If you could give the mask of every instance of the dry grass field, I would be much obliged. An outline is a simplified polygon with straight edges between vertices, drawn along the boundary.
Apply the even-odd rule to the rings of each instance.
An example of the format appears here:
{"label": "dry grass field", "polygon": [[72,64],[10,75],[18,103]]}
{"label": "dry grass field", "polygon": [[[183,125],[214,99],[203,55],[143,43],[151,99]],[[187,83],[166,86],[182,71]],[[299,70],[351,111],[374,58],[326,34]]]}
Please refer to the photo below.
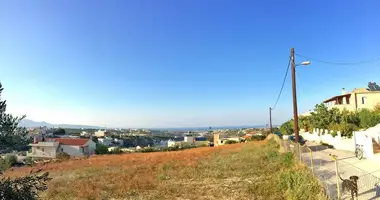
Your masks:
{"label": "dry grass field", "polygon": [[[227,145],[219,147],[207,147],[171,152],[138,153],[132,154],[95,156],[85,160],[68,161],[60,163],[53,163],[37,167],[49,172],[53,178],[49,183],[49,189],[40,195],[42,199],[66,199],[100,199],[179,199],[208,199],[212,200],[222,199],[323,199],[320,194],[321,190],[316,180],[301,166],[294,165],[290,155],[280,155],[274,145],[263,141],[241,144]],[[29,172],[31,168],[26,167],[7,172],[7,176],[18,176]]]}

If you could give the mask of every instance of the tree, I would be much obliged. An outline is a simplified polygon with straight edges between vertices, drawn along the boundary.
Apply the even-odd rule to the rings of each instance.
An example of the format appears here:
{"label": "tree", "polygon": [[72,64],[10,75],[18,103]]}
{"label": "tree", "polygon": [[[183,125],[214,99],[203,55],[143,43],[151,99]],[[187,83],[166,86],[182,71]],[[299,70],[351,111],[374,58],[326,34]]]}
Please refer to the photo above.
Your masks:
{"label": "tree", "polygon": [[293,120],[290,120],[286,122],[280,126],[280,132],[284,135],[292,135],[294,132],[294,125]]}
{"label": "tree", "polygon": [[360,127],[366,129],[375,126],[379,123],[380,123],[380,115],[375,112],[373,112],[367,109],[363,109],[359,111],[358,116],[359,114],[360,123]]}
{"label": "tree", "polygon": [[312,128],[310,116],[301,116],[299,119],[299,124],[300,128],[306,129],[304,130],[306,131],[311,131]]}
{"label": "tree", "polygon": [[25,127],[19,127],[18,125],[20,121],[26,117],[25,115],[20,117],[14,117],[10,114],[5,114],[6,108],[6,101],[1,101],[1,94],[3,90],[1,83],[0,84],[0,153],[6,153],[10,151],[11,150],[19,150],[24,148],[28,146],[29,140],[27,137],[27,132]]}
{"label": "tree", "polygon": [[96,136],[92,136],[92,138],[91,138],[93,142],[98,143],[98,138]]}
{"label": "tree", "polygon": [[[38,191],[42,191],[47,189],[46,184],[51,178],[49,178],[49,174],[47,172],[41,175],[39,174],[40,170],[38,171],[32,171],[29,175],[12,179],[13,178],[6,178],[4,177],[0,178],[0,199],[25,200],[34,200],[38,198]],[[1,94],[3,90],[1,83],[0,84],[0,149],[7,151],[12,150],[18,150],[25,147],[29,141],[25,127],[19,127],[18,125],[21,120],[25,118],[25,115],[21,117],[14,117],[10,114],[5,114],[6,108],[6,101],[1,101]],[[2,175],[1,171],[0,175]]]}
{"label": "tree", "polygon": [[104,154],[108,154],[109,153],[108,151],[108,147],[104,145],[100,144],[97,144],[96,146],[95,153],[98,155]]}
{"label": "tree", "polygon": [[56,129],[53,133],[55,134],[53,135],[65,135],[66,133],[65,129],[61,128]]}

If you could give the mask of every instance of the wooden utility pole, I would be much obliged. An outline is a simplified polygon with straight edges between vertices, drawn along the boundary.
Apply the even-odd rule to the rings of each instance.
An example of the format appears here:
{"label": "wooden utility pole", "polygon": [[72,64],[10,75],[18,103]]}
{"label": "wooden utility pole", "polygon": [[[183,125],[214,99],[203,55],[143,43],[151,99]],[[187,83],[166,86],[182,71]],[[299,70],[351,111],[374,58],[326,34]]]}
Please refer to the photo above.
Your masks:
{"label": "wooden utility pole", "polygon": [[273,108],[269,107],[269,111],[270,125],[270,133],[273,133],[272,124],[272,117],[271,113],[272,109]]}
{"label": "wooden utility pole", "polygon": [[293,104],[294,122],[294,127],[295,139],[298,144],[299,142],[299,134],[298,117],[297,101],[296,86],[296,80],[295,67],[296,67],[295,63],[294,48],[291,48],[290,57],[291,55],[291,62],[292,80],[292,86],[293,100]]}

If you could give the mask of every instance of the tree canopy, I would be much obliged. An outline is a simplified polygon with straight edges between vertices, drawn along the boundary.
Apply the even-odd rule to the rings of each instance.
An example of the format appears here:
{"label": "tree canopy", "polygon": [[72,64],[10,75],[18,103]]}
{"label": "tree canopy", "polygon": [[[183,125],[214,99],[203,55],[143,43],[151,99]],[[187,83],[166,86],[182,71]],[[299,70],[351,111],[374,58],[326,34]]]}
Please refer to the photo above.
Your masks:
{"label": "tree canopy", "polygon": [[[303,116],[299,117],[299,128],[304,129],[309,132],[313,130],[313,128],[325,129],[332,130],[336,136],[337,131],[341,131],[342,136],[346,136],[351,137],[353,131],[360,129],[358,128],[366,129],[375,126],[380,123],[380,105],[376,106],[373,110],[363,109],[358,110],[360,111],[351,112],[347,110],[340,110],[336,108],[329,109],[323,104],[317,104],[315,107],[313,112],[308,116]],[[293,120],[290,120],[281,125],[281,132],[284,134],[293,134]]]}
{"label": "tree canopy", "polygon": [[[0,199],[25,200],[34,200],[38,198],[38,192],[42,191],[47,189],[46,182],[50,180],[48,173],[39,174],[40,170],[38,171],[32,171],[29,175],[12,179],[13,178],[0,177]],[[10,114],[5,114],[6,108],[6,101],[1,101],[1,94],[3,90],[1,83],[0,84],[0,149],[4,151],[19,150],[26,146],[29,141],[26,129],[18,126],[19,122],[26,116],[18,117],[14,117]],[[0,172],[0,176],[3,174]]]}
{"label": "tree canopy", "polygon": [[1,96],[3,89],[3,88],[0,82],[0,153],[3,153],[8,152],[11,150],[19,150],[25,147],[29,142],[28,138],[27,137],[27,133],[26,128],[20,127],[18,125],[20,121],[26,117],[25,115],[20,117],[15,117],[10,114],[5,114],[6,108],[6,102],[5,100],[1,101]]}

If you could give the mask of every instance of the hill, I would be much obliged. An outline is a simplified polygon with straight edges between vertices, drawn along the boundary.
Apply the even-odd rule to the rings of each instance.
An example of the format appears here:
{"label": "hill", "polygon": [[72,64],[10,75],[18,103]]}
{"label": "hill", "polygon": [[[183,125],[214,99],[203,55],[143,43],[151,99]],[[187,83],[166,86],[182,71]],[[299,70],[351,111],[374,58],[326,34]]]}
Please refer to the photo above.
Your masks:
{"label": "hill", "polygon": [[[212,200],[221,199],[241,199],[324,199],[321,193],[321,188],[316,179],[302,166],[295,166],[291,154],[279,154],[275,144],[263,142],[251,142],[251,143],[227,145],[218,147],[207,147],[171,152],[140,153],[130,154],[95,156],[82,160],[72,160],[60,163],[53,163],[37,167],[49,172],[53,178],[48,185],[48,190],[41,194],[41,199],[132,199],[208,199]],[[25,167],[6,172],[6,176],[20,176],[29,172],[30,168]]]}
{"label": "hill", "polygon": [[64,124],[52,124],[44,121],[40,122],[38,122],[31,120],[27,119],[23,119],[20,123],[19,126],[24,127],[31,128],[45,126],[50,128],[54,127],[69,128],[74,128],[78,129],[82,128],[93,129],[99,129],[103,128],[103,127],[87,125],[82,125]]}

